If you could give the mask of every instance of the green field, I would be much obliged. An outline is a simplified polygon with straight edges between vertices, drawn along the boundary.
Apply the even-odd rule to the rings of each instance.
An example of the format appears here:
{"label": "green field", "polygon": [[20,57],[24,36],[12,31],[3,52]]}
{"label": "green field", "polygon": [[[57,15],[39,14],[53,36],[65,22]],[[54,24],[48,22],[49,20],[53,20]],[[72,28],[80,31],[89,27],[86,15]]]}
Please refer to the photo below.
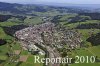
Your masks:
{"label": "green field", "polygon": [[96,56],[98,56],[100,59],[100,45],[98,46],[89,47],[88,50]]}
{"label": "green field", "polygon": [[100,63],[81,63],[77,64],[73,64],[69,66],[100,66]]}
{"label": "green field", "polygon": [[5,27],[10,26],[18,25],[18,23],[14,22],[0,22],[0,26],[7,26]]}
{"label": "green field", "polygon": [[40,17],[32,17],[31,19],[31,16],[29,16],[24,20],[24,24],[29,25],[33,25],[43,23],[42,18]]}
{"label": "green field", "polygon": [[[86,20],[88,21],[82,22],[70,23],[66,22],[68,21],[63,21],[59,23],[62,24],[64,26],[71,28],[75,28],[79,25],[84,24],[91,24],[96,23],[100,23],[100,20]],[[64,19],[63,18],[63,20],[64,20]]]}
{"label": "green field", "polygon": [[4,38],[6,35],[2,28],[0,26],[0,38]]}
{"label": "green field", "polygon": [[[77,56],[81,57],[82,56],[86,57],[87,55],[89,57],[94,56],[98,56],[100,60],[100,50],[99,52],[100,48],[100,44],[99,46],[96,46],[88,48],[84,49],[86,48],[82,49],[75,50],[74,55]],[[100,64],[100,62],[90,63],[91,62],[87,63],[86,62],[84,63],[76,63],[69,65],[72,66],[99,66]]]}
{"label": "green field", "polygon": [[[27,65],[32,66],[43,66],[43,64],[41,63],[34,63],[34,57],[35,55],[30,55],[29,54],[27,61],[21,64],[20,66],[29,66]],[[41,58],[45,57],[43,56],[36,55],[36,56],[39,56]]]}

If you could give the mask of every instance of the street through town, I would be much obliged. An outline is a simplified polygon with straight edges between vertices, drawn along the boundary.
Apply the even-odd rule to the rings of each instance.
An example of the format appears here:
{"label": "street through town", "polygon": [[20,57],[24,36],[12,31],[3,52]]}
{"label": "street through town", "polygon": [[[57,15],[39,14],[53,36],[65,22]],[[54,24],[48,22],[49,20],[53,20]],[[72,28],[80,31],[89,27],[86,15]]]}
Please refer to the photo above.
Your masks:
{"label": "street through town", "polygon": [[[55,58],[60,57],[59,53],[57,53],[56,49],[54,52],[53,48],[52,48],[48,46],[46,48],[49,53],[49,58]],[[49,66],[60,66],[60,63],[53,63],[55,64],[49,63]]]}

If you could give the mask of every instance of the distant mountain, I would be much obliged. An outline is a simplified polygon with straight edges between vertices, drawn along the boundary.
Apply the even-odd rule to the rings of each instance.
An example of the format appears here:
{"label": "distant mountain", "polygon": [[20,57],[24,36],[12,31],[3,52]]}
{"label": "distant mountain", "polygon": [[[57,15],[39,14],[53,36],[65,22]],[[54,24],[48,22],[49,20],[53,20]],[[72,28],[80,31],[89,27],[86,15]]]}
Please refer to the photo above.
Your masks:
{"label": "distant mountain", "polygon": [[[51,3],[53,4],[48,3],[44,5],[42,4],[23,4],[9,3],[0,2],[0,13],[4,13],[2,14],[6,13],[15,14],[32,14],[34,11],[34,13],[37,12],[42,12],[40,13],[49,12],[53,12],[66,13],[84,13],[93,12],[96,10],[92,10],[92,11],[87,8],[84,7],[87,5],[83,6],[85,5],[81,5],[67,4],[60,4],[56,3],[58,4]],[[88,6],[90,6],[89,4]]]}
{"label": "distant mountain", "polygon": [[90,8],[100,8],[100,4],[77,4],[65,3],[39,3],[39,4],[52,6],[53,6],[66,7],[77,7]]}

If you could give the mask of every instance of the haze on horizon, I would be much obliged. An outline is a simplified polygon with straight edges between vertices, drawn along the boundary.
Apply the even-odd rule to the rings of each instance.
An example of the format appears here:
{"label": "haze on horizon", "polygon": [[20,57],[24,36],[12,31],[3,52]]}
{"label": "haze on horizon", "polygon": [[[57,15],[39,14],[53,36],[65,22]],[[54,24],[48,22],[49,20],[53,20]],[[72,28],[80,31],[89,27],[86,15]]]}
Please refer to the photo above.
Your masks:
{"label": "haze on horizon", "polygon": [[73,0],[75,1],[71,0],[0,0],[0,2],[3,2],[14,3],[27,4],[40,4],[53,3],[60,3],[69,4],[67,3],[72,4],[100,4],[100,0]]}

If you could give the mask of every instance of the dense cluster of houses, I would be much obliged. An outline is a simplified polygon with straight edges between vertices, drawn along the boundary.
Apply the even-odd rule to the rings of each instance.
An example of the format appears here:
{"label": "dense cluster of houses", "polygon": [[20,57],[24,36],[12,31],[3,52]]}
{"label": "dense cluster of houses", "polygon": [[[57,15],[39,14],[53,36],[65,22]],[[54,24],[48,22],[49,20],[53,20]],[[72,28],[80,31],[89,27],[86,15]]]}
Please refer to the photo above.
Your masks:
{"label": "dense cluster of houses", "polygon": [[[79,34],[77,34],[79,33],[72,30],[65,31],[61,31],[56,29],[54,23],[48,22],[38,25],[34,25],[32,28],[32,26],[18,31],[15,33],[15,35],[19,40],[23,42],[22,44],[23,48],[29,49],[28,50],[33,52],[33,51],[41,53],[39,54],[43,54],[45,53],[34,44],[38,44],[44,46],[45,46],[45,44],[50,46],[53,47],[62,48],[65,44],[69,46],[67,47],[73,48],[71,49],[76,48],[79,46],[80,46],[80,44],[82,40],[79,38],[81,38]],[[42,52],[39,52],[40,51]]]}
{"label": "dense cluster of houses", "polygon": [[33,26],[20,30],[15,33],[15,36],[24,43],[22,43],[23,48],[25,48],[29,49],[29,51],[34,49],[32,48],[36,48],[35,51],[36,49],[39,50],[34,46],[32,45],[37,43],[40,44],[43,42],[41,35],[42,33],[46,32],[50,33],[53,32],[54,26],[56,26],[52,23],[48,22],[46,23],[45,23],[38,25],[34,25],[34,27],[31,27]]}
{"label": "dense cluster of houses", "polygon": [[34,25],[34,27],[29,27],[16,32],[15,35],[18,39],[28,41],[32,40],[30,41],[36,41],[34,42],[42,41],[40,40],[41,38],[41,33],[46,32],[52,32],[54,25],[53,23],[48,22],[40,25]]}

